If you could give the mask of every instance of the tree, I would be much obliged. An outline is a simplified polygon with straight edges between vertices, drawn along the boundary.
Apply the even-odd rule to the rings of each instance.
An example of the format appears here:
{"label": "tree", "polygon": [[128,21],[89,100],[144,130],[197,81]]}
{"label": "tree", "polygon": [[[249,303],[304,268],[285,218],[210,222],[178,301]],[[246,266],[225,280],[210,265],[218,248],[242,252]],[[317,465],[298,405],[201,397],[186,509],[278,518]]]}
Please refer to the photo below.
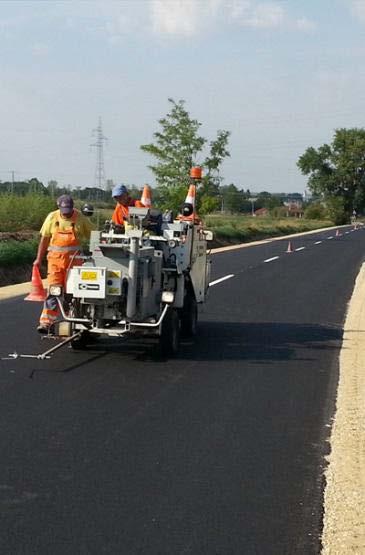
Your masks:
{"label": "tree", "polygon": [[239,190],[234,184],[229,184],[231,185],[221,187],[220,190],[221,198],[222,196],[224,210],[228,211],[232,213],[236,213],[249,212],[251,209],[251,202],[248,201],[247,192],[246,194],[243,190]]}
{"label": "tree", "polygon": [[207,208],[209,204],[205,197],[218,196],[221,179],[220,172],[220,166],[225,157],[230,156],[227,147],[230,132],[222,130],[217,131],[217,138],[209,143],[209,153],[202,162],[202,152],[207,142],[205,138],[199,135],[200,122],[190,117],[189,113],[185,108],[184,100],[175,101],[169,97],[168,101],[171,105],[171,111],[163,118],[159,120],[161,130],[154,133],[155,143],[142,145],[141,149],[157,159],[157,164],[149,166],[156,178],[157,185],[155,200],[160,199],[162,208],[173,208],[178,209],[185,197],[189,180],[189,173],[192,166],[201,165],[205,173],[198,195],[198,205],[203,205]]}
{"label": "tree", "polygon": [[296,163],[304,175],[309,175],[308,186],[312,193],[323,199],[326,203],[336,224],[345,223],[349,218],[354,208],[359,212],[365,208],[365,129],[360,128],[344,129],[336,129],[331,145],[325,144],[316,149],[310,146]]}

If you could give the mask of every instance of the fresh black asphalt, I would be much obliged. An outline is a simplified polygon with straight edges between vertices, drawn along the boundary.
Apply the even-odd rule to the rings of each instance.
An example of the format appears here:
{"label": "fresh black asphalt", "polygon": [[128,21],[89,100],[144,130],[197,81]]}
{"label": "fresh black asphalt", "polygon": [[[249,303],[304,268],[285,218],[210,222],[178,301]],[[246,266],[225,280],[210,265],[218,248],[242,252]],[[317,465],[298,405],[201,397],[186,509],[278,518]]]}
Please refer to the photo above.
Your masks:
{"label": "fresh black asphalt", "polygon": [[[307,249],[286,255],[287,240],[214,255],[212,281],[231,273],[235,276],[211,288],[209,302],[200,311],[199,336],[193,341],[183,342],[178,356],[172,360],[158,360],[152,345],[133,340],[121,345],[114,340],[102,340],[87,352],[75,352],[67,348],[48,362],[29,359],[0,360],[0,552],[6,554],[260,554],[286,555],[320,553],[324,464],[335,405],[339,352],[346,309],[365,251],[365,232],[361,230],[329,240],[330,231],[300,237],[292,241],[294,249],[304,245]],[[37,353],[50,347],[49,341],[41,341],[34,330],[41,305],[17,299],[0,302],[0,357],[12,352]],[[266,264],[262,261],[276,255],[280,258]]]}

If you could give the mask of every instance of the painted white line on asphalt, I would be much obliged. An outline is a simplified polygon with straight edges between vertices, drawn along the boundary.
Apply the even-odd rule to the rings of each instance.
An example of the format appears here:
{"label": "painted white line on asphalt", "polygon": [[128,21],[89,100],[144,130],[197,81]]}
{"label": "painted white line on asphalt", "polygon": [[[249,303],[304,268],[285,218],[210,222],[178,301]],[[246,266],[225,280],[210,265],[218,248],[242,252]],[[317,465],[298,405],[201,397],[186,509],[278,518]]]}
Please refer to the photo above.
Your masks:
{"label": "painted white line on asphalt", "polygon": [[321,239],[320,241],[315,242],[314,244],[317,245],[322,243]]}
{"label": "painted white line on asphalt", "polygon": [[305,249],[307,247],[298,247],[300,248],[296,248],[295,251],[300,251]]}
{"label": "painted white line on asphalt", "polygon": [[349,232],[350,231],[346,231],[345,234],[348,234]]}
{"label": "painted white line on asphalt", "polygon": [[263,261],[265,263],[266,263],[279,259],[279,256],[275,256],[275,257],[270,258]]}
{"label": "painted white line on asphalt", "polygon": [[222,282],[235,276],[233,275],[235,274],[232,274],[228,275],[213,281],[209,283],[209,286],[212,286]]}
{"label": "painted white line on asphalt", "polygon": [[331,236],[326,239],[330,240],[333,239],[333,236]]}

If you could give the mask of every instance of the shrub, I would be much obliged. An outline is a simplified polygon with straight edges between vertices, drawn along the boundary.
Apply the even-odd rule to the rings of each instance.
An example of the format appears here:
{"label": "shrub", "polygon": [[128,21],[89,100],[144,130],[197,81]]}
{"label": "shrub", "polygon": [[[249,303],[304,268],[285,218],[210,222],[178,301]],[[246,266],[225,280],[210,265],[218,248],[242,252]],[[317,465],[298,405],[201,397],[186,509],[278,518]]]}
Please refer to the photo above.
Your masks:
{"label": "shrub", "polygon": [[0,231],[39,230],[47,214],[52,210],[56,210],[55,201],[46,196],[37,194],[29,194],[23,197],[8,194],[0,195]]}
{"label": "shrub", "polygon": [[310,219],[317,220],[325,219],[326,215],[326,210],[324,206],[320,203],[312,203],[305,209],[304,216],[306,219]]}
{"label": "shrub", "polygon": [[32,263],[36,256],[37,250],[38,242],[39,241],[35,240],[21,242],[15,241],[0,242],[0,266],[19,266],[23,264]]}

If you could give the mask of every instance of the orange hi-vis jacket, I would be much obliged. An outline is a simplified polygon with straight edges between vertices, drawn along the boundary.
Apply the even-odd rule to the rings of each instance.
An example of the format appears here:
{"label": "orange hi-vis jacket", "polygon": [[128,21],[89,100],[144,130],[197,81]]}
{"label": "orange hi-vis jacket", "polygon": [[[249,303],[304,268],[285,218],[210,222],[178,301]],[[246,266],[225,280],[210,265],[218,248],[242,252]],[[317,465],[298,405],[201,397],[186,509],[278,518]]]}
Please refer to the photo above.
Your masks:
{"label": "orange hi-vis jacket", "polygon": [[[47,260],[48,262],[48,285],[60,285],[65,286],[67,271],[74,266],[79,265],[80,261],[75,257],[80,249],[80,245],[75,233],[75,225],[79,214],[78,210],[74,210],[71,218],[69,221],[70,225],[61,229],[59,219],[62,216],[58,215],[55,222],[55,229],[52,234],[48,248]],[[45,326],[52,325],[58,318],[60,312],[55,298],[49,295],[44,303],[43,309],[40,318],[40,325]]]}
{"label": "orange hi-vis jacket", "polygon": [[112,217],[113,224],[114,223],[118,225],[124,225],[126,219],[127,221],[129,214],[129,207],[131,206],[140,207],[144,207],[144,206],[141,202],[141,201],[131,199],[129,202],[128,206],[123,205],[118,203],[115,208]]}
{"label": "orange hi-vis jacket", "polygon": [[48,263],[48,285],[65,285],[66,274],[68,269],[80,263],[76,257],[77,253],[80,249],[80,245],[75,233],[75,226],[78,216],[78,211],[74,210],[71,218],[69,227],[60,228],[59,219],[56,220],[56,229],[51,238],[49,243],[47,259]]}

